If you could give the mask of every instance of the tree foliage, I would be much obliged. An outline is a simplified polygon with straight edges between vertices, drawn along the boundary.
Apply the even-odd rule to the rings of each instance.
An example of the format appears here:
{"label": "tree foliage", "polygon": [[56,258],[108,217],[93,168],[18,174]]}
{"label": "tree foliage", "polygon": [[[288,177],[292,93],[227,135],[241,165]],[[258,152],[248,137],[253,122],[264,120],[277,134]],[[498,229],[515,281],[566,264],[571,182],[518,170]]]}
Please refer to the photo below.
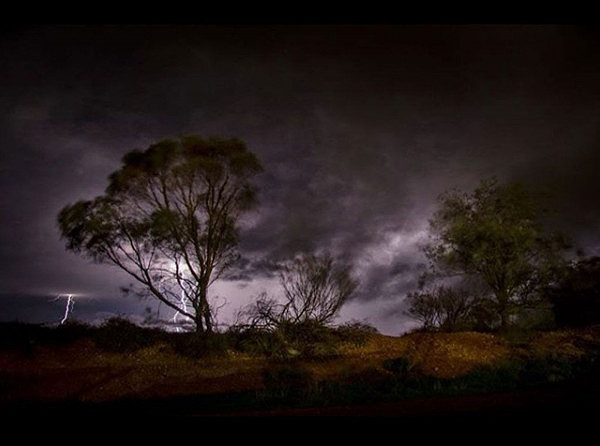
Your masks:
{"label": "tree foliage", "polygon": [[114,264],[136,279],[148,293],[179,313],[193,320],[198,331],[213,331],[213,309],[208,299],[208,289],[237,259],[238,232],[235,226],[241,214],[254,206],[256,192],[249,180],[263,169],[256,156],[248,150],[245,143],[239,139],[202,138],[198,136],[185,136],[175,140],[164,140],[143,151],[135,150],[126,154],[122,160],[122,167],[109,176],[109,183],[104,194],[88,201],[80,201],[61,210],[58,216],[59,228],[68,250],[93,258],[97,262]]}
{"label": "tree foliage", "polygon": [[430,222],[433,241],[424,249],[435,276],[469,275],[479,278],[487,285],[491,299],[502,328],[506,328],[510,318],[520,307],[534,306],[539,303],[540,289],[554,280],[562,265],[561,251],[567,246],[562,236],[545,232],[542,222],[547,211],[540,206],[539,198],[519,183],[501,184],[494,179],[482,181],[472,193],[464,193],[454,190],[440,196],[440,205]]}

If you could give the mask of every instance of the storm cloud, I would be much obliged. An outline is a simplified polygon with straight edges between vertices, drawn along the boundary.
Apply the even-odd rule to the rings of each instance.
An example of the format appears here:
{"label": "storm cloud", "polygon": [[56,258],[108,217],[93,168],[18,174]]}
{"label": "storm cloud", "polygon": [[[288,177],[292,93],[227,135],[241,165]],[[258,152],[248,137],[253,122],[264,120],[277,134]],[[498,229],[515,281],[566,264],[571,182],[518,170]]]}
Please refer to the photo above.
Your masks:
{"label": "storm cloud", "polygon": [[[261,160],[266,170],[256,179],[260,190],[260,208],[243,222],[241,252],[246,261],[231,276],[240,295],[227,296],[232,305],[247,298],[249,293],[273,283],[274,263],[305,251],[326,250],[353,264],[362,284],[345,317],[367,318],[390,333],[402,330],[401,300],[415,285],[423,266],[421,248],[437,195],[452,187],[471,188],[483,177],[494,175],[503,180],[519,180],[554,191],[555,224],[590,254],[600,253],[600,187],[596,176],[600,160],[600,36],[596,27],[516,26],[59,26],[14,28],[4,33],[1,40],[0,105],[2,160],[0,167],[0,292],[16,296],[79,291],[118,303],[118,289],[129,280],[114,268],[95,265],[64,251],[54,220],[63,205],[102,193],[109,173],[118,167],[122,154],[164,138],[190,133],[242,138]],[[2,299],[2,319],[11,319],[15,306]]]}

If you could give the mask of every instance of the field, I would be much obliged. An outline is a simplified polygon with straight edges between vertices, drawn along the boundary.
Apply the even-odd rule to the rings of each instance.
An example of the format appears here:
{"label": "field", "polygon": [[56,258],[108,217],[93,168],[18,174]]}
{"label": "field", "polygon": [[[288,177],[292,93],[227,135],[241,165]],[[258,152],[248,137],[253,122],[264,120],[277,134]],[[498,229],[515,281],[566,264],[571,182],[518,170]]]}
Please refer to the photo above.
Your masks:
{"label": "field", "polygon": [[6,411],[57,409],[108,410],[133,408],[137,411],[166,410],[173,414],[304,415],[406,415],[509,408],[516,399],[530,396],[536,405],[560,404],[585,397],[594,404],[598,395],[600,326],[578,330],[529,333],[511,337],[472,332],[452,333],[414,333],[395,338],[367,332],[360,339],[340,340],[325,352],[282,358],[222,345],[205,354],[193,354],[172,340],[183,339],[182,334],[158,335],[155,340],[137,345],[115,343],[113,338],[102,338],[95,329],[76,327],[70,330],[50,329],[4,323],[0,359],[0,407]]}

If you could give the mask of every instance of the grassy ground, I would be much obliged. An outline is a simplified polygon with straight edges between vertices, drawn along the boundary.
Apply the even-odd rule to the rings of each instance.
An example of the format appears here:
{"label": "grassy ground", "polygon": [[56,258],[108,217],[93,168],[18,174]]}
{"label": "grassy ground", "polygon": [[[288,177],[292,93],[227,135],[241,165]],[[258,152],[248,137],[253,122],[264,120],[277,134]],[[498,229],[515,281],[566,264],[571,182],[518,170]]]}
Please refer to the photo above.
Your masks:
{"label": "grassy ground", "polygon": [[152,342],[115,348],[83,329],[77,336],[55,336],[52,341],[40,341],[48,337],[16,330],[9,337],[4,326],[4,344],[0,350],[0,406],[8,408],[32,402],[111,403],[125,401],[159,401],[195,398],[205,410],[208,403],[217,412],[258,408],[341,405],[376,402],[435,395],[456,395],[503,390],[510,391],[524,387],[579,379],[597,371],[600,348],[600,326],[580,330],[528,333],[514,339],[490,334],[468,332],[447,334],[412,333],[398,338],[368,333],[359,341],[339,341],[324,354],[283,359],[232,348],[222,348],[217,354],[195,357],[159,335]]}

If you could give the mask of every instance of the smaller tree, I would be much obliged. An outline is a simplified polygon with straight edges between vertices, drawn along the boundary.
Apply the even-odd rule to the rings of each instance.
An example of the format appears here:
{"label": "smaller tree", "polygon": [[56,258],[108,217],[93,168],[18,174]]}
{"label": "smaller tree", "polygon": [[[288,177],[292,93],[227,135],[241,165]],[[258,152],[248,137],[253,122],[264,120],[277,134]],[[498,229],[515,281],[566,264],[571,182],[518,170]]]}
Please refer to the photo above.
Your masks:
{"label": "smaller tree", "polygon": [[476,307],[480,304],[480,300],[473,294],[464,289],[456,289],[443,286],[439,286],[430,291],[420,291],[409,294],[407,298],[408,307],[407,314],[411,316],[422,323],[425,330],[430,331],[447,331],[449,332],[472,328],[475,322]]}
{"label": "smaller tree", "polygon": [[342,306],[357,288],[358,282],[351,276],[349,267],[335,267],[333,258],[329,255],[319,256],[310,255],[297,258],[283,267],[280,273],[280,280],[284,293],[284,303],[282,311],[286,320],[295,323],[313,321],[323,325],[331,323],[338,313]]}
{"label": "smaller tree", "polygon": [[283,292],[282,301],[271,298],[265,293],[261,294],[255,304],[251,306],[247,313],[250,325],[268,328],[274,328],[286,324],[297,325],[307,323],[314,323],[320,325],[330,324],[337,315],[343,305],[356,289],[359,282],[353,278],[348,266],[336,266],[332,257],[327,254],[322,256],[310,255],[301,256],[282,265],[280,270],[279,277]]}
{"label": "smaller tree", "polygon": [[519,183],[502,185],[493,179],[484,181],[471,193],[449,192],[441,196],[439,208],[430,222],[433,241],[425,250],[435,276],[447,277],[455,275],[468,276],[481,280],[488,288],[487,298],[492,302],[503,330],[507,327],[511,317],[521,308],[539,306],[542,289],[555,279],[563,264],[560,253],[567,246],[562,236],[545,232],[542,222],[546,212],[540,205],[538,198]]}

